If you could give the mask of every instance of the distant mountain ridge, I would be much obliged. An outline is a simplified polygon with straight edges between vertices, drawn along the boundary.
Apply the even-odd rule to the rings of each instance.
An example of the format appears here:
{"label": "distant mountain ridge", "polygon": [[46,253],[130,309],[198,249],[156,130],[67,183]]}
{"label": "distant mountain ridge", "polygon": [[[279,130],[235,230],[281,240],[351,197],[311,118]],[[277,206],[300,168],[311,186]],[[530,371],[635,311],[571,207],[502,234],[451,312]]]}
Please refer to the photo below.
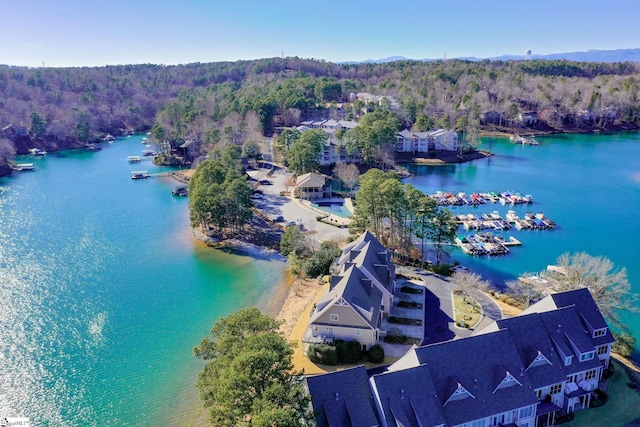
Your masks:
{"label": "distant mountain ridge", "polygon": [[[629,49],[599,50],[593,50],[548,54],[544,55],[534,54],[531,55],[531,59],[541,59],[552,60],[561,59],[582,62],[640,62],[640,48],[633,48]],[[449,59],[456,59],[474,61],[480,61],[484,59],[497,60],[523,60],[527,59],[527,55],[521,55],[506,54],[499,56],[486,58],[470,57],[458,57]],[[344,64],[371,63],[382,63],[409,60],[417,60],[409,58],[401,56],[392,56],[387,58],[375,59],[369,59],[362,61],[352,61],[340,62]],[[425,62],[444,59],[442,58],[424,58],[417,61]]]}

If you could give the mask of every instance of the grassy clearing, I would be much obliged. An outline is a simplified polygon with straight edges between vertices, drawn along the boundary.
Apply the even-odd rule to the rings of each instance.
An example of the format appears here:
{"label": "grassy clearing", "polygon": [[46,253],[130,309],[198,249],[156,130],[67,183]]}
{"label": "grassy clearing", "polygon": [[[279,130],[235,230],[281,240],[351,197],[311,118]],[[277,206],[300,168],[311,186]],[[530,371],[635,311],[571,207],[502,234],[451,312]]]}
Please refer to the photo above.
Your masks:
{"label": "grassy clearing", "polygon": [[465,298],[462,294],[454,292],[453,298],[455,318],[456,324],[460,326],[467,325],[466,327],[472,327],[478,323],[482,316],[482,311],[480,305],[474,300],[468,297]]}
{"label": "grassy clearing", "polygon": [[640,395],[634,390],[630,389],[627,385],[630,381],[628,374],[622,366],[617,362],[613,361],[615,368],[614,374],[609,380],[609,386],[607,392],[609,397],[607,403],[602,407],[585,410],[577,412],[574,420],[562,425],[569,427],[584,427],[619,426],[621,427],[634,420],[640,418]]}

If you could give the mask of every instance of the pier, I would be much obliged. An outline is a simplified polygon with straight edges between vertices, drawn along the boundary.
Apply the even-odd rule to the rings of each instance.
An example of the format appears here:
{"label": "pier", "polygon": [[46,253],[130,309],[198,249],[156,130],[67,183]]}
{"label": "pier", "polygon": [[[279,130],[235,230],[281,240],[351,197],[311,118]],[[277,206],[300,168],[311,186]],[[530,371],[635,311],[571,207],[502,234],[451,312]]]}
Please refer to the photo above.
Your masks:
{"label": "pier", "polygon": [[456,245],[466,254],[475,256],[488,255],[490,256],[505,255],[509,252],[509,246],[519,246],[522,244],[519,240],[512,236],[511,236],[506,239],[501,236],[494,236],[491,232],[479,233],[466,236],[459,236],[455,238]]}
{"label": "pier", "polygon": [[533,196],[528,194],[524,195],[518,192],[507,191],[501,192],[494,191],[492,192],[476,192],[469,195],[465,193],[461,192],[455,194],[453,193],[439,191],[429,195],[437,201],[438,205],[445,206],[459,206],[470,205],[474,206],[489,203],[499,203],[503,205],[529,204],[533,203]]}
{"label": "pier", "polygon": [[511,210],[507,212],[506,219],[502,218],[498,211],[494,211],[486,214],[478,215],[472,213],[456,215],[456,220],[459,225],[462,225],[465,230],[490,230],[500,231],[512,229],[512,224],[519,230],[549,230],[557,228],[555,222],[548,218],[541,212],[534,214],[530,212],[526,213],[525,218],[522,219]]}

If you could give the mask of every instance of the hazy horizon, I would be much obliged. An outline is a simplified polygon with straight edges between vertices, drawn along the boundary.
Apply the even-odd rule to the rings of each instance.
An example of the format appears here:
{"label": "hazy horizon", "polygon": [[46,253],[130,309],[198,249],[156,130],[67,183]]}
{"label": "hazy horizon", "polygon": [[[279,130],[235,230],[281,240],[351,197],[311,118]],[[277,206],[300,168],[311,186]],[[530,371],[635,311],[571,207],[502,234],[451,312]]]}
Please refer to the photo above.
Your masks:
{"label": "hazy horizon", "polygon": [[170,65],[245,60],[285,56],[338,62],[374,60],[395,56],[417,59],[435,59],[463,57],[489,58],[504,55],[523,55],[528,50],[540,54],[635,48],[640,45],[640,36],[631,31],[640,15],[640,2],[617,0],[608,3],[604,17],[601,2],[587,0],[575,5],[549,0],[540,0],[534,7],[522,2],[498,1],[490,7],[470,0],[460,1],[458,5],[402,0],[391,5],[383,0],[343,2],[329,0],[310,8],[290,0],[270,4],[254,0],[230,2],[188,0],[179,4],[175,1],[159,0],[150,5],[120,0],[105,2],[90,2],[75,0],[52,2],[0,0],[4,28],[0,35],[0,64],[35,67],[72,67],[141,64],[145,63]]}

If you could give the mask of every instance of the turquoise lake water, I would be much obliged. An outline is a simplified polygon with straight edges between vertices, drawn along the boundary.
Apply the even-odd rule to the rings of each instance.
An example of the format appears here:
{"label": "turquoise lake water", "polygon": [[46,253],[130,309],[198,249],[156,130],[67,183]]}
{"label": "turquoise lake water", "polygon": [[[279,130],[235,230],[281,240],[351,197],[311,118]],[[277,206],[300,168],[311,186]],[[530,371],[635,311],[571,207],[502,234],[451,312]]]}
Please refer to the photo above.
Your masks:
{"label": "turquoise lake water", "polygon": [[[141,135],[104,145],[100,152],[68,151],[22,161],[34,162],[38,170],[0,179],[0,414],[30,417],[33,425],[63,426],[160,425],[193,425],[201,414],[194,384],[201,362],[191,356],[191,351],[219,317],[245,306],[256,305],[266,310],[281,297],[284,261],[267,256],[231,254],[205,247],[192,239],[188,225],[187,199],[170,196],[174,180],[158,177],[137,181],[129,179],[131,170],[162,171],[146,160],[141,164],[129,164],[125,157],[142,153]],[[522,272],[541,271],[562,253],[581,251],[609,257],[617,266],[625,266],[635,291],[640,293],[640,231],[635,213],[640,203],[640,133],[610,135],[580,135],[539,138],[542,146],[517,146],[504,139],[484,139],[484,147],[497,154],[491,158],[458,165],[414,168],[416,176],[406,180],[426,192],[516,191],[534,195],[535,204],[513,207],[492,204],[477,208],[453,208],[454,213],[516,210],[522,217],[526,211],[543,212],[559,225],[554,231],[509,231],[524,243],[502,258],[471,258],[455,249],[452,256],[498,283],[517,277]],[[640,337],[640,319],[635,315],[628,320],[636,335]]]}
{"label": "turquoise lake water", "polygon": [[256,305],[268,311],[274,299],[281,298],[284,261],[270,256],[234,254],[208,248],[193,239],[188,224],[188,199],[170,195],[176,182],[165,176],[136,181],[129,178],[132,170],[164,171],[146,159],[140,164],[128,164],[126,156],[142,154],[141,135],[106,144],[97,152],[78,150],[50,153],[45,158],[24,158],[19,161],[35,163],[36,171],[15,174],[13,178],[0,179],[0,415],[29,417],[33,426],[193,425],[202,413],[194,383],[203,363],[190,354],[218,318],[242,307]]}
{"label": "turquoise lake water", "polygon": [[[491,203],[477,207],[450,207],[454,214],[491,212],[496,210],[504,217],[511,208],[522,218],[526,212],[542,212],[559,225],[556,230],[519,231],[514,228],[502,234],[512,235],[522,242],[522,247],[513,247],[508,255],[499,257],[469,257],[456,248],[452,257],[501,286],[505,281],[515,279],[524,272],[540,272],[564,253],[586,252],[591,255],[608,257],[617,267],[625,267],[634,292],[640,293],[640,229],[637,212],[640,205],[640,133],[624,133],[611,135],[557,135],[539,138],[541,146],[524,146],[511,143],[507,138],[484,138],[482,148],[488,148],[495,156],[463,164],[440,166],[418,166],[411,169],[416,175],[404,181],[427,193],[434,193],[439,190],[455,193],[462,192],[469,194],[475,192],[508,191],[534,195],[534,204],[507,206]],[[640,338],[640,316],[633,315],[626,317],[636,336]]]}

